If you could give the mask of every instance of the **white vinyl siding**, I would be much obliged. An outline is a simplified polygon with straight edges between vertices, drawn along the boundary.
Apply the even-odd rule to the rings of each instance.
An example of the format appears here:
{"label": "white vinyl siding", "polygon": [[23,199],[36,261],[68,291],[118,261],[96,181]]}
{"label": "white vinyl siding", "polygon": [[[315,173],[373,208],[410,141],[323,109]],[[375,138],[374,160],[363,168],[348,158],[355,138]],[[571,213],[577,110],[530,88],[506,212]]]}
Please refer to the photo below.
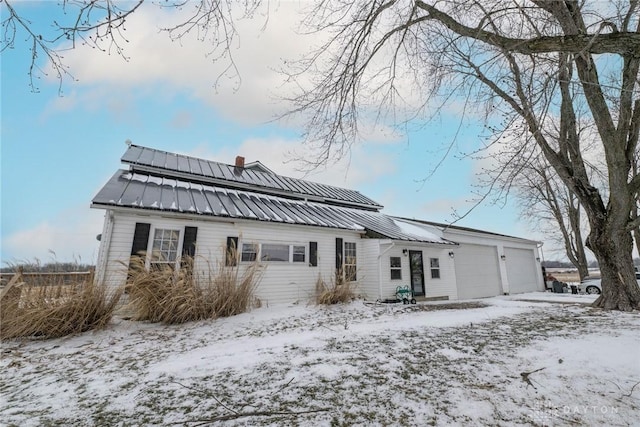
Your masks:
{"label": "white vinyl siding", "polygon": [[[328,229],[319,227],[268,223],[246,220],[238,220],[233,223],[213,220],[187,220],[179,218],[165,218],[157,216],[136,215],[117,211],[113,215],[111,242],[106,252],[106,269],[104,275],[106,283],[114,287],[124,284],[127,274],[126,266],[129,261],[133,236],[136,222],[150,223],[152,227],[150,237],[156,228],[184,230],[185,225],[198,227],[198,234],[195,261],[195,270],[206,274],[210,270],[215,271],[219,261],[224,260],[224,250],[227,237],[239,237],[239,247],[244,251],[244,243],[263,243],[290,245],[291,262],[264,262],[265,269],[256,290],[256,295],[264,305],[284,303],[290,303],[295,301],[308,302],[314,299],[316,282],[319,276],[329,284],[335,276],[335,238],[339,237],[354,242],[358,253],[360,242],[360,233],[343,230]],[[317,266],[309,266],[309,242],[317,242]],[[250,262],[240,262],[239,267],[241,272],[248,266]],[[278,237],[279,241],[274,241],[274,236]]]}
{"label": "white vinyl siding", "polygon": [[[410,286],[411,282],[409,257],[403,253],[403,249],[422,252],[423,258],[425,298],[446,299],[453,300],[457,298],[457,293],[455,279],[454,260],[447,255],[450,249],[444,249],[427,245],[421,245],[417,243],[408,244],[404,242],[396,241],[390,250],[388,245],[380,245],[380,253],[385,253],[380,259],[380,282],[376,283],[377,289],[367,288],[367,295],[381,300],[394,298],[397,286]],[[402,280],[393,280],[391,277],[389,257],[401,257]],[[440,279],[431,279],[429,258],[439,258]]]}
{"label": "white vinyl siding", "polygon": [[[425,266],[425,297],[459,299],[500,295],[504,292],[516,293],[529,291],[536,288],[535,277],[540,276],[539,262],[536,258],[536,243],[525,240],[450,229],[444,232],[444,237],[461,245],[453,248],[455,254],[453,258],[448,255],[452,248],[418,243],[365,238],[359,232],[318,227],[235,219],[231,221],[210,217],[143,215],[115,209],[107,211],[100,249],[96,279],[114,287],[125,284],[136,222],[151,224],[149,241],[153,240],[155,229],[180,230],[178,241],[181,246],[185,227],[197,227],[197,239],[195,257],[195,269],[202,273],[216,270],[219,261],[224,261],[224,252],[228,237],[236,238],[241,251],[240,273],[250,264],[252,256],[260,260],[260,244],[287,245],[289,249],[289,262],[276,261],[264,262],[265,268],[255,294],[264,305],[296,302],[306,303],[313,300],[316,281],[320,278],[329,283],[335,278],[336,258],[336,238],[340,238],[350,246],[344,248],[345,265],[350,251],[354,248],[358,280],[356,292],[369,300],[393,298],[397,286],[406,286],[410,284],[408,256],[403,255],[403,249],[422,251]],[[390,257],[401,257],[401,280],[392,280],[391,274]],[[439,259],[440,279],[431,279],[430,258]],[[244,243],[257,245],[251,256],[249,249],[245,250]],[[312,241],[318,257],[311,257],[310,248]],[[178,260],[182,251],[180,246],[176,252]],[[505,261],[500,260],[499,255],[505,253]],[[317,259],[317,266],[309,265]]]}

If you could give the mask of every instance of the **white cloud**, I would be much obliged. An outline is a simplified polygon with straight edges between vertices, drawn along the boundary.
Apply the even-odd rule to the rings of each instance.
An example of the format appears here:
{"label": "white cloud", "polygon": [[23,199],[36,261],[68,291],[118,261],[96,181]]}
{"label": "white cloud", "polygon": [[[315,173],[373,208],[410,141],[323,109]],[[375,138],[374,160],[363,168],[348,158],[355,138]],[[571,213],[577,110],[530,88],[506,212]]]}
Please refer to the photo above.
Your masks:
{"label": "white cloud", "polygon": [[301,170],[304,165],[294,159],[299,156],[309,157],[311,153],[297,140],[274,137],[266,138],[253,138],[245,140],[237,148],[224,148],[218,151],[212,151],[205,144],[183,154],[204,158],[229,164],[233,164],[237,155],[245,157],[247,163],[259,161],[270,169],[279,174],[347,188],[358,188],[364,183],[371,183],[385,176],[393,175],[396,170],[396,158],[385,149],[387,144],[356,144],[352,149],[350,157],[345,157],[336,163],[306,174]]}
{"label": "white cloud", "polygon": [[66,262],[95,263],[99,246],[96,236],[102,232],[102,228],[104,212],[90,209],[83,205],[61,212],[52,219],[43,222],[30,229],[23,229],[3,238],[2,245],[2,263],[39,260],[43,263],[55,261]]}
{"label": "white cloud", "polygon": [[[168,95],[179,92],[184,92],[211,105],[222,115],[244,123],[264,122],[273,118],[279,108],[274,101],[273,92],[282,88],[285,77],[276,72],[284,58],[296,58],[308,49],[311,43],[308,38],[295,32],[294,27],[299,21],[296,2],[284,2],[269,11],[268,24],[264,26],[266,18],[258,14],[255,18],[235,21],[239,36],[230,48],[234,63],[239,71],[239,78],[230,75],[228,58],[217,58],[215,54],[211,54],[212,44],[208,39],[198,41],[196,31],[186,35],[179,41],[171,41],[167,33],[158,30],[176,23],[188,10],[163,9],[153,5],[144,6],[127,20],[126,30],[127,43],[122,44],[127,61],[114,52],[107,53],[83,45],[65,53],[65,62],[79,83],[92,90],[103,85],[119,89],[159,87]],[[108,92],[101,91],[99,96],[102,103],[127,91],[113,90]]]}

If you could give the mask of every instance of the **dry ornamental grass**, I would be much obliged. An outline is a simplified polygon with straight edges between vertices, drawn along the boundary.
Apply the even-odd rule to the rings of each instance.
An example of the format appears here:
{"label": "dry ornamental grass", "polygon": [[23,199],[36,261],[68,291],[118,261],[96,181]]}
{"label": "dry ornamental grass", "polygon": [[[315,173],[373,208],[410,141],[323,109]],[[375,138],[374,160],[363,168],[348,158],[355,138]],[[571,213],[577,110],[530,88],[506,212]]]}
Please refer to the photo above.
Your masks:
{"label": "dry ornamental grass", "polygon": [[175,324],[204,319],[231,316],[245,312],[253,305],[258,303],[254,295],[263,270],[261,265],[257,262],[241,268],[237,266],[227,266],[224,262],[218,261],[213,269],[207,260],[208,269],[204,272],[194,272],[192,267],[195,260],[190,258],[183,259],[181,268],[176,271],[171,267],[147,269],[143,258],[136,258],[132,263],[132,274],[126,289],[129,295],[129,307],[133,319]]}
{"label": "dry ornamental grass", "polygon": [[320,305],[331,305],[341,303],[348,303],[352,301],[356,298],[356,289],[357,283],[353,281],[349,281],[345,280],[345,276],[342,268],[336,272],[335,278],[328,283],[319,275],[316,284],[316,303]]}
{"label": "dry ornamental grass", "polygon": [[4,292],[0,304],[0,339],[6,339],[26,337],[55,338],[104,327],[110,322],[121,295],[120,289],[110,293],[105,285],[94,283],[92,277],[90,280],[66,284],[50,283],[46,286],[20,282],[16,280],[14,284]]}

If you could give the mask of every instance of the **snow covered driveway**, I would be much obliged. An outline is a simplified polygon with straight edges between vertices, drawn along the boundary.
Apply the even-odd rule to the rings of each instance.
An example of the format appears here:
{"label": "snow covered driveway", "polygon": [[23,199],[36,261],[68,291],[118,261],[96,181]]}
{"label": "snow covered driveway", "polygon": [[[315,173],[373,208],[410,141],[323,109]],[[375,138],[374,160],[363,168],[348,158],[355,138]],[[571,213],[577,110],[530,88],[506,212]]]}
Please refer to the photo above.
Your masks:
{"label": "snow covered driveway", "polygon": [[640,415],[640,314],[599,311],[585,306],[595,297],[538,293],[446,304],[390,305],[355,303],[343,306],[282,306],[258,309],[236,317],[171,326],[116,319],[109,329],[68,338],[44,341],[13,341],[2,343],[0,421],[7,425],[25,426],[48,425],[350,425],[597,425],[620,426],[637,425]]}

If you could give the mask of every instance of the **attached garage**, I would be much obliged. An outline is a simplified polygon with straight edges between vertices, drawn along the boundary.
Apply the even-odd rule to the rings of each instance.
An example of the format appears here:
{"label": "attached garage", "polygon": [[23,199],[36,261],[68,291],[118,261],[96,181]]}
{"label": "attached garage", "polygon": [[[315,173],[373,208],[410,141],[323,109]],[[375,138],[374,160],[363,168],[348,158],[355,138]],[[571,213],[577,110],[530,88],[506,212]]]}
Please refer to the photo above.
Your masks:
{"label": "attached garage", "polygon": [[443,238],[458,243],[450,255],[454,261],[458,299],[467,299],[491,297],[506,294],[514,294],[539,291],[543,291],[542,276],[539,254],[539,242],[531,240],[459,226],[413,220],[418,223],[440,228]]}
{"label": "attached garage", "polygon": [[458,296],[459,299],[464,299],[488,297],[494,296],[502,294],[502,286],[500,275],[497,251],[495,246],[490,246],[470,244],[462,244],[455,252],[455,268]]}
{"label": "attached garage", "polygon": [[513,248],[505,247],[504,250],[506,265],[509,293],[512,294],[531,292],[542,290],[542,284],[538,279],[535,253],[530,249]]}

